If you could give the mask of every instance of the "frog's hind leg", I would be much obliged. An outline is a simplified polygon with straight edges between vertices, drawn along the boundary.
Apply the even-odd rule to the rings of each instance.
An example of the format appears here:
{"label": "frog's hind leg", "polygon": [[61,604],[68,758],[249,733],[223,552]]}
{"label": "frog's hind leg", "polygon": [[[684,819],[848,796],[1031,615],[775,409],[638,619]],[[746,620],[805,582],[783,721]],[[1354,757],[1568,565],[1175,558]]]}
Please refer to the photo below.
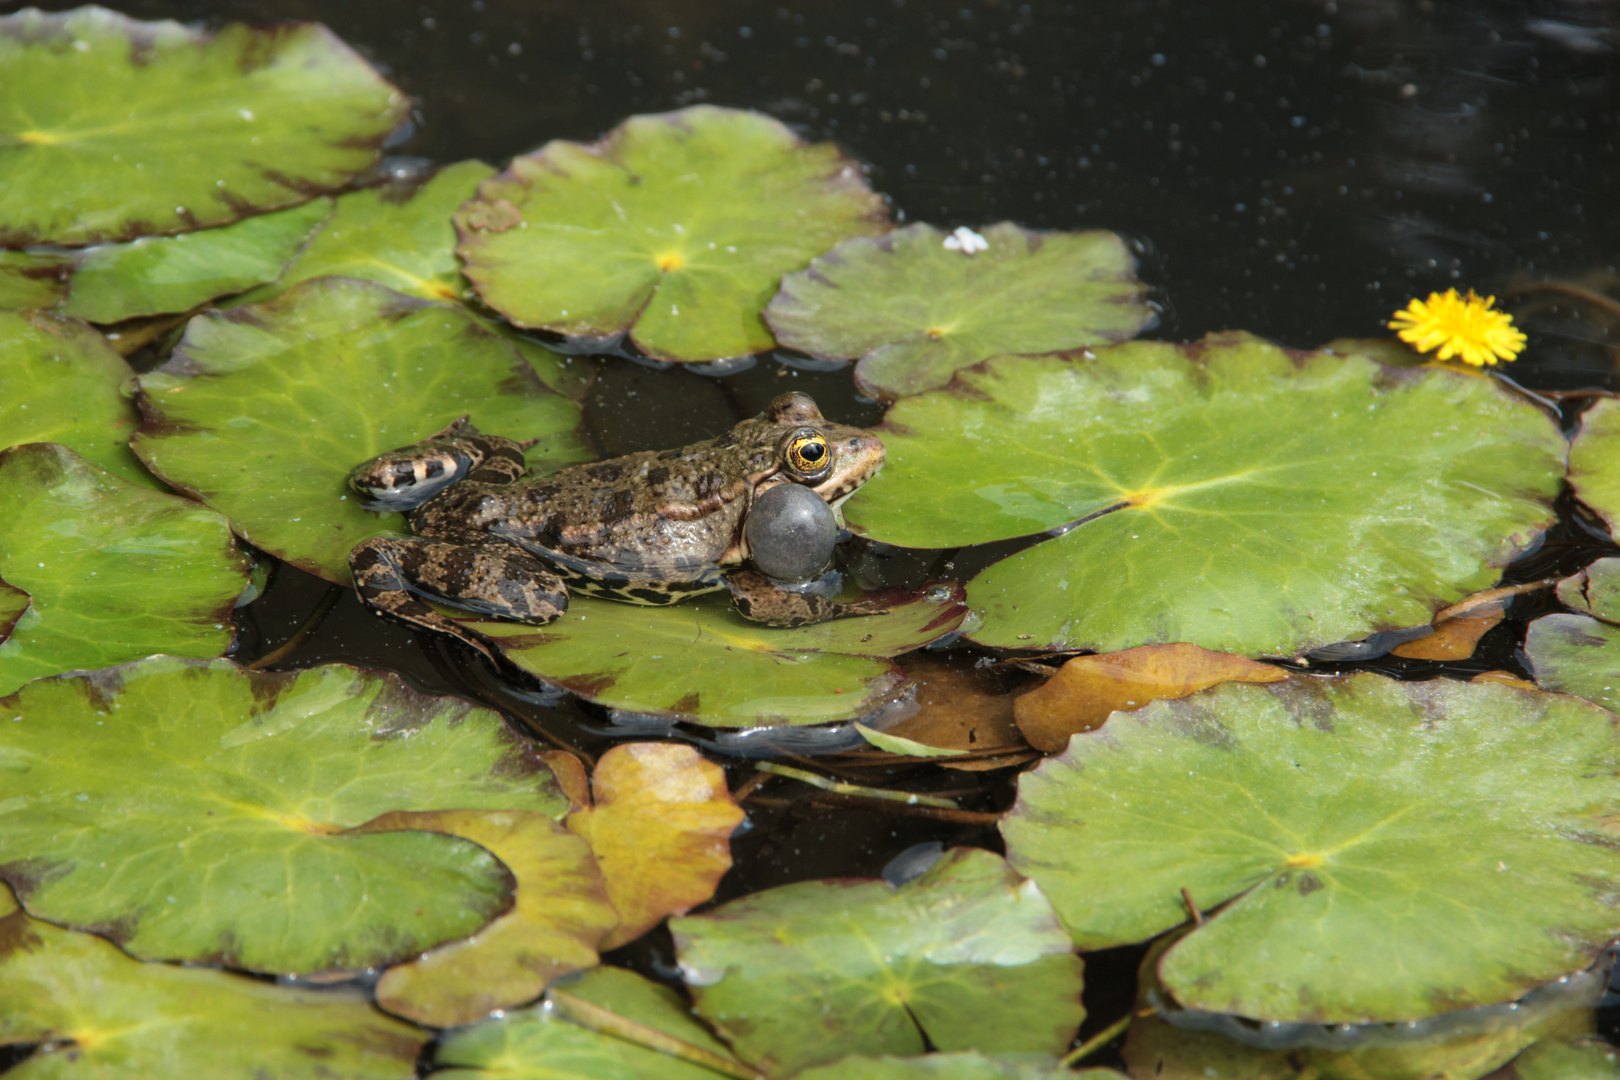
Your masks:
{"label": "frog's hind leg", "polygon": [[568,593],[561,579],[541,561],[509,545],[467,544],[439,538],[375,538],[362,542],[351,551],[349,563],[361,602],[377,613],[415,628],[449,634],[493,660],[497,657],[489,639],[439,614],[422,597],[475,613],[537,625],[553,622],[568,606]]}
{"label": "frog's hind leg", "polygon": [[523,452],[537,440],[518,441],[480,433],[465,415],[423,441],[383,453],[353,468],[348,477],[348,485],[360,498],[363,509],[402,512],[418,507],[449,486],[465,479],[488,483],[507,483],[522,477],[525,471]]}

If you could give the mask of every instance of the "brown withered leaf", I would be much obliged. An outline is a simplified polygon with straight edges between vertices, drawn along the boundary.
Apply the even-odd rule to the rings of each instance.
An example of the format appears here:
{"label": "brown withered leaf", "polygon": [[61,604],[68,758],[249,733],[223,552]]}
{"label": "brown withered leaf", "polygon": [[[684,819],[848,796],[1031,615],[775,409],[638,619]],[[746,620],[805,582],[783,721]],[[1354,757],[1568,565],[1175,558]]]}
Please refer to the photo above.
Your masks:
{"label": "brown withered leaf", "polygon": [[745,814],[730,795],[722,770],[688,746],[670,743],[631,743],[613,747],[599,759],[592,781],[594,805],[575,810],[567,819],[567,828],[587,841],[603,874],[608,898],[620,915],[620,925],[601,942],[605,951],[633,940],[671,914],[681,914],[710,897],[732,862],[728,839]]}
{"label": "brown withered leaf", "polygon": [[1006,747],[1008,754],[962,761],[936,759],[933,763],[964,771],[979,771],[1000,768],[1023,759],[1028,747],[1013,721],[1013,695],[1000,691],[970,663],[920,653],[902,663],[905,673],[917,682],[919,712],[887,730],[883,734],[909,739],[933,747],[974,752]]}
{"label": "brown withered leaf", "polygon": [[1480,617],[1459,617],[1437,624],[1432,635],[1399,645],[1392,650],[1393,655],[1410,659],[1441,661],[1466,659],[1472,655],[1480,638],[1503,618],[1502,610]]}
{"label": "brown withered leaf", "polygon": [[576,754],[565,751],[556,750],[539,752],[539,756],[551,771],[562,793],[569,801],[571,810],[577,810],[590,805],[590,781],[584,764]]}
{"label": "brown withered leaf", "polygon": [[1523,679],[1509,672],[1501,670],[1493,670],[1480,673],[1468,681],[1472,683],[1487,682],[1497,682],[1520,689],[1529,690],[1535,690],[1540,689],[1533,683]]}
{"label": "brown withered leaf", "polygon": [[509,811],[449,810],[387,813],[353,831],[360,832],[415,830],[445,833],[470,840],[493,852],[511,871],[517,883],[513,907],[470,937],[437,947],[414,961],[389,968],[376,987],[377,1003],[390,1012],[429,1026],[446,1027],[474,1022],[494,1010],[533,1000],[558,976],[597,965],[597,945],[618,920],[588,845],[542,813]]}
{"label": "brown withered leaf", "polygon": [[1187,643],[1174,643],[1071,658],[1049,681],[1014,700],[1014,717],[1030,744],[1046,752],[1063,751],[1071,735],[1100,727],[1112,711],[1132,711],[1158,699],[1175,699],[1224,682],[1268,683],[1287,679],[1287,673],[1280,668],[1227,653],[1215,652]]}

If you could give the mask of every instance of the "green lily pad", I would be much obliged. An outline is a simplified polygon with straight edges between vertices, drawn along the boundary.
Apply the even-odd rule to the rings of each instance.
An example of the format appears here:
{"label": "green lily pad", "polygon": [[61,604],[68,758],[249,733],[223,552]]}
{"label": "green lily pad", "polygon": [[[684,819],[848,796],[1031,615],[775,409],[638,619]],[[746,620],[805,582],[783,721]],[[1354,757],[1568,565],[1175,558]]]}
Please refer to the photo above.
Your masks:
{"label": "green lily pad", "polygon": [[91,1077],[101,1080],[148,1080],[153,1077],[208,1077],[212,1080],[318,1080],[338,1076],[354,1080],[408,1080],[415,1075],[415,1062],[426,1034],[378,1012],[357,991],[294,989],[207,969],[140,963],[97,936],[65,930],[27,917],[4,897],[0,908],[0,1045],[47,1043],[6,1073],[14,1080]]}
{"label": "green lily pad", "polygon": [[852,1054],[918,1054],[928,1047],[996,1053],[1062,1053],[1085,1014],[1079,1000],[1082,966],[1040,890],[1011,872],[1000,857],[981,849],[956,847],[920,876],[897,889],[882,881],[811,881],[770,889],[670,923],[684,980],[693,991],[696,1012],[723,1034],[742,1058],[773,1073],[790,1073]]}
{"label": "green lily pad", "polygon": [[1146,288],[1134,277],[1134,260],[1119,237],[1112,232],[1037,232],[1004,222],[970,234],[989,246],[970,253],[956,236],[919,223],[880,237],[854,237],[813,260],[807,270],[787,275],[764,314],[780,344],[828,359],[859,359],[854,378],[865,394],[891,399],[946,385],[957,370],[999,354],[1037,354],[1128,340],[1155,318],[1144,298]]}
{"label": "green lily pad", "polygon": [[1620,884],[1620,853],[1601,830],[1620,792],[1615,717],[1578,700],[1495,684],[1399,683],[1366,673],[1343,680],[1299,680],[1263,685],[1231,684],[1111,717],[1102,729],[1073,736],[1066,752],[1021,777],[1018,801],[1001,826],[1012,865],[1041,884],[1082,950],[1144,940],[1187,920],[1183,889],[1203,911],[1226,905],[1168,951],[1159,969],[1165,985],[1186,1008],[1272,1020],[1329,1023],[1417,1020],[1453,1009],[1503,1002],[1591,962],[1620,927],[1611,899]]}
{"label": "green lily pad", "polygon": [[1595,561],[1579,573],[1561,580],[1557,586],[1557,597],[1566,605],[1609,622],[1620,624],[1620,557],[1609,557]]}
{"label": "green lily pad", "polygon": [[248,218],[226,226],[170,236],[146,237],[125,243],[93,246],[78,254],[62,313],[102,324],[149,315],[187,311],[215,298],[275,279],[332,209],[332,199],[320,198],[291,208]]}
{"label": "green lily pad", "polygon": [[[35,443],[0,451],[0,577],[32,600],[9,629],[0,618],[0,694],[8,694],[30,679],[76,669],[100,668],[156,653],[195,658],[219,657],[233,642],[232,608],[248,585],[247,567],[223,518],[191,501],[123,481],[58,445]],[[0,608],[16,606],[15,595]]]}
{"label": "green lily pad", "polygon": [[1620,537],[1620,399],[1601,399],[1583,414],[1580,428],[1572,443],[1569,453],[1569,481],[1578,498],[1606,521],[1612,533]]}
{"label": "green lily pad", "polygon": [[321,276],[339,275],[375,281],[399,292],[429,300],[457,304],[482,325],[510,340],[548,387],[576,399],[582,396],[591,376],[585,361],[565,356],[523,337],[502,323],[483,318],[463,305],[472,292],[455,255],[456,235],[450,216],[495,170],[479,161],[465,161],[439,169],[429,177],[375,186],[338,196],[336,211],[278,281],[243,296],[242,302],[260,303],[302,281]]}
{"label": "green lily pad", "polygon": [[773,628],[745,620],[731,609],[728,596],[717,594],[663,607],[648,607],[573,596],[567,611],[554,623],[541,627],[469,617],[463,612],[444,612],[498,643],[509,660],[538,677],[600,704],[635,712],[675,717],[717,727],[816,724],[848,719],[871,712],[905,685],[905,675],[886,658],[918,648],[957,629],[966,613],[959,587],[941,587],[931,596],[915,597],[875,615],[849,617],[793,629]]}
{"label": "green lily pad", "polygon": [[28,611],[31,601],[28,593],[0,579],[0,642],[5,641],[12,633],[18,623]]}
{"label": "green lily pad", "polygon": [[1614,1045],[1600,1038],[1595,1037],[1579,1042],[1543,1042],[1531,1047],[1514,1059],[1506,1073],[1497,1080],[1620,1080],[1620,1055]]}
{"label": "green lily pad", "polygon": [[1114,651],[1146,644],[1182,642],[1241,655],[1290,655],[1387,629],[1426,624],[1438,609],[1494,582],[1499,569],[1551,521],[1567,444],[1546,414],[1488,380],[1443,371],[1383,368],[1363,358],[1290,353],[1249,335],[1230,332],[1186,346],[1137,341],[1076,356],[997,359],[959,373],[952,387],[899,401],[882,428],[889,464],[845,506],[851,525],[881,541],[912,547],[949,547],[1068,529],[986,569],[968,585],[968,603],[985,621],[973,640],[996,646]]}
{"label": "green lily pad", "polygon": [[[572,1023],[549,1006],[536,1006],[447,1033],[437,1044],[434,1076],[443,1080],[653,1080],[712,1080],[724,1074],[631,1041]],[[728,1049],[692,1017],[688,1005],[676,993],[621,968],[605,967],[592,970],[566,986],[566,992],[660,1035],[685,1043],[724,1059],[733,1060]]]}
{"label": "green lily pad", "polygon": [[1620,625],[1583,615],[1559,613],[1545,616],[1532,622],[1526,632],[1524,652],[1537,685],[1548,690],[1577,695],[1615,712],[1620,712]]}
{"label": "green lily pad", "polygon": [[74,261],[72,256],[64,253],[41,253],[21,251],[0,250],[0,311],[20,309],[40,309],[52,307],[64,298]]}
{"label": "green lily pad", "polygon": [[258,547],[328,580],[348,584],[347,553],[363,538],[406,531],[401,515],[362,511],[345,481],[351,467],[379,453],[425,438],[465,413],[484,431],[540,441],[527,452],[531,467],[543,470],[586,459],[576,404],[546,389],[511,346],[455,308],[427,302],[357,279],[329,277],[309,280],[265,303],[205,314],[193,319],[169,363],[139,380],[146,422],[133,439],[136,452],[156,474],[225,514],[239,533]]}
{"label": "green lily pad", "polygon": [[972,1051],[909,1057],[851,1055],[828,1065],[811,1068],[797,1074],[794,1080],[1126,1080],[1123,1074],[1107,1069],[1087,1069],[1076,1072],[1059,1066],[1056,1059],[1046,1055],[1005,1055],[989,1056]]}
{"label": "green lily pad", "polygon": [[249,672],[225,661],[205,663],[156,658],[103,671],[34,681],[0,705],[1,871],[32,915],[108,936],[138,958],[211,962],[260,971],[312,972],[381,966],[475,931],[511,903],[510,877],[491,854],[468,841],[426,832],[350,833],[346,831],[394,809],[512,809],[559,815],[565,807],[548,774],[495,714],[453,699],[419,695],[395,677],[335,665],[286,674]]}
{"label": "green lily pad", "polygon": [[162,487],[130,451],[128,441],[139,419],[135,408],[119,389],[134,373],[101,334],[77,320],[45,312],[0,312],[0,432],[0,447],[32,442],[63,443],[88,460],[123,478],[155,489]]}
{"label": "green lily pad", "polygon": [[867,187],[858,165],[831,144],[804,145],[784,124],[759,113],[697,105],[677,112],[631,117],[595,145],[556,141],[514,161],[508,171],[486,182],[455,217],[466,274],[484,301],[519,326],[601,339],[627,331],[638,349],[661,360],[710,361],[761,352],[776,344],[760,315],[785,273],[801,270],[816,256],[847,237],[880,233],[889,227],[883,201]]}
{"label": "green lily pad", "polygon": [[48,14],[30,8],[0,19],[0,186],[8,192],[4,211],[0,211],[0,245],[14,247],[46,242],[88,244],[225,224],[252,213],[305,202],[313,195],[339,187],[376,161],[382,141],[408,113],[409,102],[323,25],[294,22],[260,29],[231,23],[212,35],[170,21],[140,22],[97,6]]}

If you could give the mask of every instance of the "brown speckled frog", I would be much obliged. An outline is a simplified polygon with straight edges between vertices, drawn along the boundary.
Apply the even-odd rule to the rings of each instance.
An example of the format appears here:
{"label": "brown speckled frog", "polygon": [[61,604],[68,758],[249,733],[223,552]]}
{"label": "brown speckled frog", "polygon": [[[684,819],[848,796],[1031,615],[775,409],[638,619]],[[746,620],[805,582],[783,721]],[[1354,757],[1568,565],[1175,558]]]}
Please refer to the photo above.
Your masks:
{"label": "brown speckled frog", "polygon": [[414,538],[373,538],[354,547],[349,562],[361,600],[375,612],[415,627],[448,633],[491,656],[489,641],[434,611],[420,596],[468,611],[533,624],[551,623],[567,608],[569,590],[634,603],[663,605],[692,595],[729,588],[740,615],[771,625],[792,626],[876,610],[860,602],[839,602],[813,590],[793,589],[741,565],[750,557],[743,524],[762,496],[779,485],[796,484],[813,492],[833,511],[883,466],[885,447],[875,433],[826,421],[809,395],[793,392],[776,397],[762,416],[742,421],[725,435],[678,449],[636,453],[528,479],[522,452],[529,444],[479,433],[464,417],[425,441],[378,456],[352,470],[349,483],[371,509],[406,511]]}

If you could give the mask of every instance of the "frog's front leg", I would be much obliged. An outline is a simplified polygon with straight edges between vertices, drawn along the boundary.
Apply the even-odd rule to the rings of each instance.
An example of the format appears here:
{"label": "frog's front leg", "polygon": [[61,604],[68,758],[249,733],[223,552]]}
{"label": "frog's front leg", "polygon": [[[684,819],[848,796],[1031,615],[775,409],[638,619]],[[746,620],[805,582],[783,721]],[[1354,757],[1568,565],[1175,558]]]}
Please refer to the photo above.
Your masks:
{"label": "frog's front leg", "polygon": [[439,614],[420,596],[483,615],[538,625],[552,622],[568,607],[568,591],[560,578],[541,561],[505,542],[480,536],[465,538],[371,538],[352,549],[349,562],[360,600],[378,614],[416,628],[450,634],[494,660],[494,649],[486,638]]}
{"label": "frog's front leg", "polygon": [[735,610],[746,619],[776,627],[796,627],[852,615],[881,614],[888,605],[876,599],[842,602],[816,589],[817,583],[799,587],[786,587],[756,570],[742,569],[726,574],[726,583],[731,593]]}

